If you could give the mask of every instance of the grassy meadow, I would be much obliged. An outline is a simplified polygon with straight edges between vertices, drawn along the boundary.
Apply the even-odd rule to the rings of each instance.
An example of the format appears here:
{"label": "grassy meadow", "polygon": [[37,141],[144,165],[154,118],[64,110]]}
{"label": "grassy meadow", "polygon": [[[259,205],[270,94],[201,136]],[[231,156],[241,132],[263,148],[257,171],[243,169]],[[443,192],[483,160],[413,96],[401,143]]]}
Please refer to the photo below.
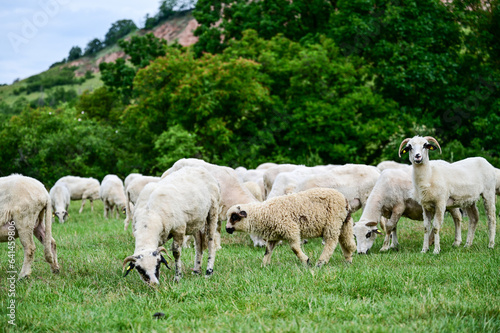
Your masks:
{"label": "grassy meadow", "polygon": [[[286,243],[275,249],[270,267],[260,267],[264,249],[253,247],[247,235],[222,233],[222,248],[217,254],[213,277],[207,278],[190,274],[195,252],[192,247],[183,250],[184,276],[180,283],[173,283],[173,271],[161,266],[160,287],[154,290],[143,283],[135,271],[125,278],[121,275],[123,259],[134,252],[134,241],[131,231],[123,232],[123,218],[104,220],[102,203],[98,201],[92,214],[88,203],[82,214],[78,215],[79,201],[71,203],[69,220],[65,224],[53,223],[61,273],[54,276],[43,258],[42,245],[36,240],[36,256],[31,277],[16,283],[16,327],[6,323],[8,286],[7,279],[7,243],[0,244],[0,310],[2,321],[1,330],[16,332],[108,332],[121,331],[144,332],[251,332],[255,331],[278,332],[500,332],[500,244],[494,249],[488,249],[486,221],[482,215],[473,246],[469,248],[452,248],[454,228],[451,218],[447,216],[442,233],[442,249],[439,255],[420,253],[423,235],[422,222],[403,219],[399,222],[400,251],[379,253],[383,238],[379,236],[369,255],[355,255],[351,265],[344,264],[339,246],[328,264],[320,269],[303,267]],[[321,240],[316,238],[303,246],[306,253],[316,262],[322,250]],[[18,239],[16,245],[16,269],[21,270],[23,251]],[[158,320],[152,316],[160,311],[166,315]],[[465,243],[467,223],[463,224],[463,238]],[[355,216],[356,222],[360,215],[359,211]]]}

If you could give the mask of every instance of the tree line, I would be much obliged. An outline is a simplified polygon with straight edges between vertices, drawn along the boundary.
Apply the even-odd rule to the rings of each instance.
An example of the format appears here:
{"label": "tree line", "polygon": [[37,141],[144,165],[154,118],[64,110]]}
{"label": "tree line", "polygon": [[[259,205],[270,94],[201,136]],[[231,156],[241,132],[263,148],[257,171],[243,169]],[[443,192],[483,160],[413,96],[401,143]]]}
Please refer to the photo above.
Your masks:
{"label": "tree line", "polygon": [[151,35],[135,36],[118,42],[129,59],[100,65],[104,86],[92,92],[85,92],[72,103],[62,103],[54,107],[24,107],[21,113],[10,118],[1,126],[0,139],[4,148],[0,151],[1,175],[18,172],[46,179],[49,183],[66,174],[104,176],[107,172],[123,175],[133,172],[160,174],[180,157],[198,157],[217,164],[252,167],[266,161],[306,164],[376,163],[388,159],[398,160],[397,148],[401,139],[418,134],[436,136],[444,149],[441,158],[452,161],[471,156],[483,156],[499,167],[500,161],[495,144],[500,138],[500,26],[500,1],[457,1],[443,2],[438,0],[400,1],[355,0],[347,1],[299,1],[272,0],[255,2],[198,0],[193,15],[200,24],[195,33],[200,40],[192,46],[169,45]]}

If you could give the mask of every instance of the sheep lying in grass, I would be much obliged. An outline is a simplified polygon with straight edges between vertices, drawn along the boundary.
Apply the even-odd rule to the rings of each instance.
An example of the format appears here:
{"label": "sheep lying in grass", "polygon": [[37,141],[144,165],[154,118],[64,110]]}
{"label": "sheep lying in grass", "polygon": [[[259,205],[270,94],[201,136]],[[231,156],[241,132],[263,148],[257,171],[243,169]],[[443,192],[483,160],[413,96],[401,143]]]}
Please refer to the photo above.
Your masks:
{"label": "sheep lying in grass", "polygon": [[126,200],[123,183],[119,177],[115,175],[106,175],[102,181],[100,191],[100,197],[104,204],[104,218],[108,218],[108,213],[112,214],[114,209],[116,208],[116,218],[119,218],[119,214],[121,210],[125,215],[126,211]]}
{"label": "sheep lying in grass", "polygon": [[87,178],[75,176],[66,176],[59,179],[55,184],[56,185],[64,182],[70,193],[71,200],[82,200],[81,205],[79,212],[81,214],[83,210],[87,198],[90,202],[91,206],[91,210],[93,213],[93,200],[97,200],[100,199],[100,186],[99,181],[91,177]]}
{"label": "sheep lying in grass", "polygon": [[[494,167],[483,158],[479,157],[468,158],[451,164],[431,164],[429,158],[429,150],[441,149],[437,140],[429,136],[425,137],[416,136],[402,141],[399,151],[399,155],[409,152],[409,159],[413,167],[413,184],[415,191],[415,198],[423,207],[423,211],[425,233],[422,252],[427,252],[429,248],[429,238],[431,230],[434,234],[434,254],[438,254],[440,250],[440,242],[439,233],[442,225],[445,209],[453,207],[460,207],[465,209],[469,218],[469,227],[465,247],[471,246],[479,218],[479,213],[475,203],[482,197],[488,219],[489,235],[489,248],[494,248],[496,225],[495,189],[496,185],[496,177]],[[431,229],[431,220],[433,220],[432,230]]]}
{"label": "sheep lying in grass", "polygon": [[253,233],[267,240],[266,252],[263,261],[263,266],[270,263],[272,252],[277,242],[281,240],[288,240],[293,251],[304,264],[309,264],[309,259],[300,248],[301,239],[322,237],[325,243],[324,249],[317,263],[318,268],[328,262],[339,241],[345,258],[348,263],[352,262],[352,253],[356,250],[352,229],[353,225],[348,202],[341,193],[333,189],[320,189],[312,189],[298,193],[273,198],[261,203],[240,204],[231,207],[227,213],[226,231],[231,234],[235,231],[240,231]]}
{"label": "sheep lying in grass", "polygon": [[53,273],[59,273],[59,268],[56,251],[56,243],[52,236],[52,210],[50,197],[44,186],[38,180],[20,175],[13,175],[0,178],[0,242],[9,242],[9,248],[13,242],[13,238],[19,237],[21,243],[24,249],[24,260],[22,268],[19,274],[19,279],[27,277],[31,274],[31,266],[34,259],[36,246],[33,240],[33,234],[43,244],[45,260],[50,264]]}
{"label": "sheep lying in grass", "polygon": [[[353,230],[357,243],[357,253],[364,254],[372,247],[377,235],[381,233],[377,228],[377,224],[382,222],[382,218],[388,219],[383,228],[386,234],[383,246],[380,251],[388,251],[390,248],[397,249],[399,244],[397,238],[397,223],[402,216],[415,220],[423,221],[423,211],[422,207],[413,197],[413,186],[411,178],[412,169],[408,164],[405,168],[397,169],[387,169],[382,172],[368,198],[359,222],[355,223]],[[461,214],[458,208],[450,208],[449,211],[453,218],[455,223],[455,241],[452,246],[459,246],[461,243]],[[448,163],[443,161],[431,161],[431,163]]]}
{"label": "sheep lying in grass", "polygon": [[50,190],[49,194],[50,194],[53,212],[54,215],[58,217],[60,223],[64,223],[69,215],[68,213],[68,209],[70,202],[70,195],[69,191],[67,187],[64,183],[60,183],[53,186]]}
{"label": "sheep lying in grass", "polygon": [[220,188],[218,182],[206,169],[198,167],[186,167],[178,171],[171,173],[159,182],[148,184],[140,194],[133,218],[133,231],[135,238],[135,254],[124,259],[123,268],[129,263],[127,273],[136,267],[143,281],[151,285],[159,284],[159,269],[162,262],[166,264],[166,260],[161,256],[161,252],[167,252],[162,246],[169,239],[173,237],[172,250],[175,260],[175,282],[179,281],[182,275],[181,250],[185,235],[194,235],[196,248],[194,273],[200,273],[203,251],[207,244],[208,237],[208,260],[206,273],[207,277],[212,274],[216,255],[215,240],[218,216],[220,209]]}

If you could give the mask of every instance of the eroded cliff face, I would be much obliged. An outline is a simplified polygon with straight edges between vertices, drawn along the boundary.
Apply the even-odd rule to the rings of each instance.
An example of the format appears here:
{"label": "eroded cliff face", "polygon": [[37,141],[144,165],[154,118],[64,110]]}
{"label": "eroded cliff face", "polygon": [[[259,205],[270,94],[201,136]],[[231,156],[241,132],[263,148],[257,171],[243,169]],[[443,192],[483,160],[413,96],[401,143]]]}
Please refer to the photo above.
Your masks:
{"label": "eroded cliff face", "polygon": [[[183,46],[188,46],[197,42],[199,38],[194,36],[193,32],[199,25],[198,23],[190,13],[184,16],[171,19],[159,25],[152,30],[139,30],[137,34],[142,35],[152,32],[156,37],[165,39],[169,43],[176,41]],[[113,62],[120,58],[127,58],[126,54],[117,47],[114,47],[106,53],[106,50],[94,57],[87,57],[81,58],[66,64],[66,66],[75,66],[79,68],[75,70],[75,75],[78,77],[84,76],[87,71],[94,73],[99,73],[99,64],[103,62]]]}

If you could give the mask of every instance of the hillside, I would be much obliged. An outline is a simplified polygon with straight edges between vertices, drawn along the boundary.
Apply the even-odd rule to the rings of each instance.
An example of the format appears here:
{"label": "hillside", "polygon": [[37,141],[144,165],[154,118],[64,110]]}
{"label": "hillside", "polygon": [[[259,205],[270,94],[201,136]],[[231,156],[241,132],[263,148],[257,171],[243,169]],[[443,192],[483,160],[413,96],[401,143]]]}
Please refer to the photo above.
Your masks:
{"label": "hillside", "polygon": [[[105,48],[93,56],[86,56],[65,64],[53,67],[48,70],[12,84],[13,85],[0,86],[0,102],[5,102],[10,105],[14,103],[19,97],[24,97],[30,101],[36,100],[45,93],[49,93],[55,89],[51,88],[41,91],[26,91],[26,89],[35,77],[47,78],[53,76],[67,68],[73,68],[77,80],[73,83],[63,84],[56,86],[65,89],[74,89],[79,95],[86,90],[93,90],[100,87],[103,83],[100,79],[99,64],[103,62],[112,62],[119,58],[126,57],[125,53],[116,44],[112,46]],[[171,18],[160,24],[151,30],[140,29],[132,33],[124,38],[129,38],[133,35],[143,35],[152,32],[156,37],[165,39],[170,43],[177,41],[184,46],[188,46],[194,44],[198,39],[192,34],[198,25],[191,12],[189,11],[182,15]]]}

